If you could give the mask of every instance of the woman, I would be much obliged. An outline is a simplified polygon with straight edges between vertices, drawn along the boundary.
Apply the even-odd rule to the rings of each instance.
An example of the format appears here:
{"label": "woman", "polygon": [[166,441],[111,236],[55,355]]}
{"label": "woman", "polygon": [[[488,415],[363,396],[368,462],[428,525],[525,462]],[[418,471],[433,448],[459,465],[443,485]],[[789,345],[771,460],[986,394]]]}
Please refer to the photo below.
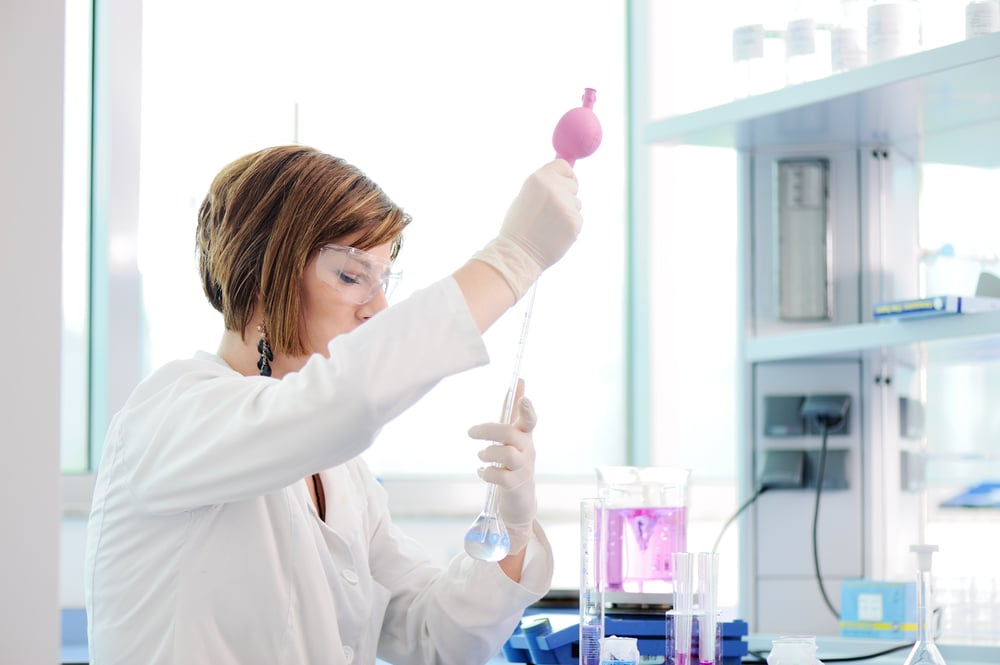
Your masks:
{"label": "woman", "polygon": [[552,553],[535,517],[533,410],[520,398],[513,425],[491,423],[471,428],[470,437],[504,442],[481,450],[484,480],[498,483],[502,514],[511,535],[511,555],[495,564],[458,556],[443,571],[432,566],[416,544],[391,524],[385,494],[359,456],[385,425],[445,377],[488,362],[481,336],[574,241],[581,225],[576,178],[567,163],[556,159],[529,176],[506,216],[497,237],[452,274],[388,310],[385,292],[408,218],[369,178],[342,160],[302,146],[284,146],[249,154],[224,168],[215,179],[199,211],[197,242],[201,275],[208,300],[224,315],[225,328],[218,352],[168,364],[139,385],[109,426],[89,523],[85,578],[92,664],[213,663],[373,663],[376,655],[397,665],[443,663],[466,665],[488,661],[512,632],[524,608],[547,591],[552,571]]}

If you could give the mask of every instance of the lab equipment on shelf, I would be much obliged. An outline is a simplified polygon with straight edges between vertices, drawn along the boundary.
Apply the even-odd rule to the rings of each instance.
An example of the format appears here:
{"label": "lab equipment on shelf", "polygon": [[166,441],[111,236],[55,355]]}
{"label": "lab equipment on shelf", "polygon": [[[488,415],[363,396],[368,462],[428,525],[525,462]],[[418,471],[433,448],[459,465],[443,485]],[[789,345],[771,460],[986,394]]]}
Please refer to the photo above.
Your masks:
{"label": "lab equipment on shelf", "polygon": [[869,6],[867,14],[868,25],[867,34],[867,55],[869,63],[876,63],[921,51],[921,15],[919,3],[915,0],[877,0]]}
{"label": "lab equipment on shelf", "polygon": [[733,90],[733,98],[738,99],[760,94],[779,89],[784,86],[785,80],[784,60],[785,56],[785,26],[777,24],[773,21],[765,21],[757,12],[757,8],[753,3],[741,2],[734,6],[734,21],[732,30]]}
{"label": "lab equipment on shelf", "polygon": [[965,7],[965,35],[967,39],[995,32],[1000,31],[1000,0],[971,0]]}
{"label": "lab equipment on shelf", "polygon": [[833,17],[825,16],[823,12],[826,4],[812,0],[797,0],[793,3],[786,29],[786,43],[785,62],[786,84],[791,85],[829,76],[831,72],[831,31]]}
{"label": "lab equipment on shelf", "polygon": [[836,73],[853,70],[865,65],[867,61],[867,33],[865,11],[865,3],[861,0],[842,0],[840,4],[840,15],[831,32],[831,72]]}
{"label": "lab equipment on shelf", "polygon": [[877,320],[884,319],[891,319],[914,318],[972,313],[976,313],[1000,310],[1000,298],[981,296],[969,296],[942,295],[936,296],[876,303],[873,307],[873,318]]}

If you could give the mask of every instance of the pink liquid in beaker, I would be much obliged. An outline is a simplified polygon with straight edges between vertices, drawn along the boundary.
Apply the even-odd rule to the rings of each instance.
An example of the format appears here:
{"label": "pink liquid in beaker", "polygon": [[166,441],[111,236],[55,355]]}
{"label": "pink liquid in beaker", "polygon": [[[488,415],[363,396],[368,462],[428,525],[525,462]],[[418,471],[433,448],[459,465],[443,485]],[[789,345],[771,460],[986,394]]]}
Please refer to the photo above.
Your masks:
{"label": "pink liquid in beaker", "polygon": [[673,571],[671,565],[671,554],[686,551],[687,512],[685,507],[653,507],[631,508],[614,507],[606,509],[607,513],[606,530],[607,546],[598,550],[607,556],[603,568],[606,575],[605,589],[611,591],[622,591],[640,593],[664,593],[672,590]]}

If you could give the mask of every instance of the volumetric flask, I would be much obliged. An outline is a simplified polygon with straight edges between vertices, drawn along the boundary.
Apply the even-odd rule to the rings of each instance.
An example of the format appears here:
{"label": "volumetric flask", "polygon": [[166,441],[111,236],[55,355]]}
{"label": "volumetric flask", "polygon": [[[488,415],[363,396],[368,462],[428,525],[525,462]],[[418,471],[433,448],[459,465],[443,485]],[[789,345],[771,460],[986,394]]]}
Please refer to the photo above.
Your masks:
{"label": "volumetric flask", "polygon": [[601,640],[604,636],[604,602],[601,587],[600,560],[601,526],[604,514],[601,499],[587,498],[581,501],[580,542],[580,559],[581,567],[579,607],[580,611],[579,665],[600,665],[600,650]]}
{"label": "volumetric flask", "polygon": [[917,611],[917,639],[903,665],[945,665],[945,661],[935,644],[931,627],[933,613],[931,563],[932,553],[938,550],[937,545],[911,545],[910,550],[917,554],[917,585],[916,589]]}
{"label": "volumetric flask", "polygon": [[670,560],[673,553],[686,550],[687,518],[687,486],[690,470],[673,467],[648,467],[611,466],[598,468],[599,491],[606,513],[604,545],[602,549],[605,591],[637,593],[668,593],[672,591],[673,573]]}

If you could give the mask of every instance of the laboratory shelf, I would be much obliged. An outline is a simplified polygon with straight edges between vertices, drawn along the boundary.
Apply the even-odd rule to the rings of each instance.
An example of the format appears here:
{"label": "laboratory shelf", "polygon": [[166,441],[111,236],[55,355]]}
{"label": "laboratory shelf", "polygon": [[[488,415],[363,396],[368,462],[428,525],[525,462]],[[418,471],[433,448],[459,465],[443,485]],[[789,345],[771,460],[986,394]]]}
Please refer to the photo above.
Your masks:
{"label": "laboratory shelf", "polygon": [[990,168],[1000,166],[1000,33],[996,33],[883,62],[696,112],[652,121],[643,126],[641,141],[647,144],[714,146],[750,150],[808,145],[890,145],[923,162],[959,164]]}
{"label": "laboratory shelf", "polygon": [[[844,326],[831,326],[826,328],[756,337],[744,341],[744,357],[747,362],[762,362],[833,355],[861,350],[937,341],[967,341],[976,354],[983,355],[985,347],[998,353],[997,343],[986,339],[1000,334],[1000,311],[906,320],[892,320]],[[959,353],[952,353],[955,359],[963,356]]]}

